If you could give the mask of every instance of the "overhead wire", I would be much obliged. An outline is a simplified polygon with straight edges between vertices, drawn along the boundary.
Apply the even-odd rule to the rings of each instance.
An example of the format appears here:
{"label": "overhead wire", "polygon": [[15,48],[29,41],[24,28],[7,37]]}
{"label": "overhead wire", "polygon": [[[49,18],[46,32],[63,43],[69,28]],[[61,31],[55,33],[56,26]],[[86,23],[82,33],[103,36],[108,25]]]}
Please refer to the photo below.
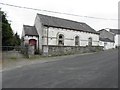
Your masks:
{"label": "overhead wire", "polygon": [[95,19],[108,20],[120,20],[120,19],[112,19],[108,18],[110,19],[106,18],[95,17],[89,16],[85,16],[74,14],[67,13],[61,12],[52,11],[48,10],[36,9],[37,8],[26,7],[15,5],[4,3],[2,3],[0,2],[1,5],[4,5],[18,8],[26,9],[33,10],[46,12],[53,13],[61,14],[73,16],[79,17],[90,18]]}

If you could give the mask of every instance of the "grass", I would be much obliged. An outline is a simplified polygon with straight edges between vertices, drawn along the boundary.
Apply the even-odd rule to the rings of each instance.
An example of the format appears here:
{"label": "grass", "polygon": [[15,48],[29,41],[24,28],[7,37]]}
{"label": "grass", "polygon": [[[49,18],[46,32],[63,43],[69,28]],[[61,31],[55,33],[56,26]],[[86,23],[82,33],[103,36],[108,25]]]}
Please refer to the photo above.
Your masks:
{"label": "grass", "polygon": [[34,56],[30,56],[30,57],[26,59],[31,60],[35,60],[39,59],[48,58],[46,56],[36,55],[32,55]]}
{"label": "grass", "polygon": [[8,59],[17,60],[17,57],[13,56]]}

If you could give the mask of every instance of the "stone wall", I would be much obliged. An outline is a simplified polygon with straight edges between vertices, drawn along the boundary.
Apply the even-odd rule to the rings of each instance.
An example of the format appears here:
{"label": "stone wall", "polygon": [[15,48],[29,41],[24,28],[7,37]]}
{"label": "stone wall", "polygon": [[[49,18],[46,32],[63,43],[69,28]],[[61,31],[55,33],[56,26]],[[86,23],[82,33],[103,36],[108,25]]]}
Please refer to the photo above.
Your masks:
{"label": "stone wall", "polygon": [[[54,45],[49,46],[43,45],[43,55],[53,56],[64,55],[73,54],[80,53],[84,53],[95,52],[103,50],[103,47],[97,46],[90,46],[92,47],[86,46],[52,46]],[[45,49],[47,50],[44,50]]]}

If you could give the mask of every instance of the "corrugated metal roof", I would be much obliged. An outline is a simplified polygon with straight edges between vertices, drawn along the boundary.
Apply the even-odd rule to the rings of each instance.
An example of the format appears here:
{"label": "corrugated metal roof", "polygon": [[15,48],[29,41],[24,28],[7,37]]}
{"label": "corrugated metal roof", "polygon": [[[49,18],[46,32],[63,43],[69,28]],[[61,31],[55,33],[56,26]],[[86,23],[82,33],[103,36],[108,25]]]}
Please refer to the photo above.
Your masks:
{"label": "corrugated metal roof", "polygon": [[99,34],[99,33],[85,23],[74,21],[60,18],[56,17],[50,16],[40,14],[36,14],[38,15],[40,19],[42,24],[46,26],[50,26],[55,27],[68,29],[77,30],[87,32],[98,34]]}
{"label": "corrugated metal roof", "polygon": [[23,30],[24,28],[25,35],[34,36],[38,36],[38,34],[36,28],[34,26],[24,25],[23,26]]}
{"label": "corrugated metal roof", "polygon": [[120,34],[120,29],[110,29],[110,33],[111,32],[115,34]]}

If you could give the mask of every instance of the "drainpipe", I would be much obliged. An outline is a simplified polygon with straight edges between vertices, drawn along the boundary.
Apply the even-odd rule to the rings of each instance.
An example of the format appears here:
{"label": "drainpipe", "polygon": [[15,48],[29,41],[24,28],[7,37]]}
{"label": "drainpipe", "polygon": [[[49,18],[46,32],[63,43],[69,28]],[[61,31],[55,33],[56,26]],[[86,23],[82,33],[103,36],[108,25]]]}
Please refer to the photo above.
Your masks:
{"label": "drainpipe", "polygon": [[48,55],[48,28],[50,27],[47,27],[47,57]]}
{"label": "drainpipe", "polygon": [[47,28],[47,47],[48,45],[48,26]]}
{"label": "drainpipe", "polygon": [[39,46],[39,35],[38,38],[38,52],[40,55]]}

